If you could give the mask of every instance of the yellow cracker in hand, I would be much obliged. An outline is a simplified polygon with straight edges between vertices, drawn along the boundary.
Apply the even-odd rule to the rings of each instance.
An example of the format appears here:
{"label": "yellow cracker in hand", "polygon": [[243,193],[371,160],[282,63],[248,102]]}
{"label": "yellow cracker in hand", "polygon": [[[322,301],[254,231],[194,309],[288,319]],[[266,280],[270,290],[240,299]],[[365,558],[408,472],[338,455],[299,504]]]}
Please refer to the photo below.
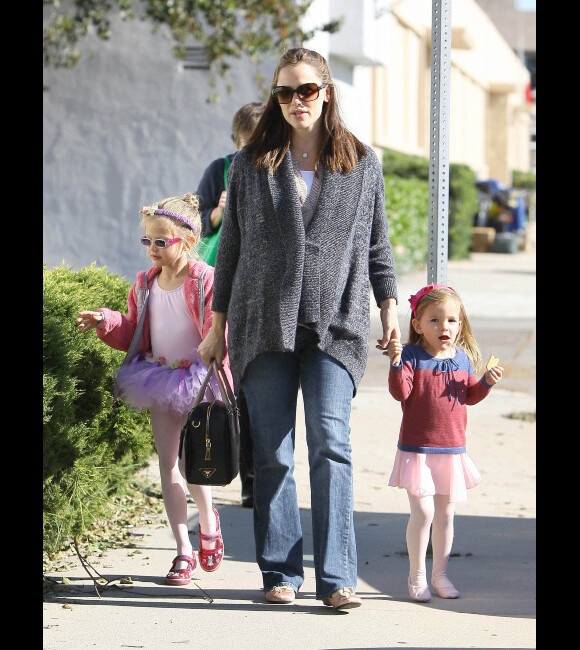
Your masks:
{"label": "yellow cracker in hand", "polygon": [[486,365],[486,370],[489,370],[498,365],[500,360],[492,354],[491,354],[488,361]]}

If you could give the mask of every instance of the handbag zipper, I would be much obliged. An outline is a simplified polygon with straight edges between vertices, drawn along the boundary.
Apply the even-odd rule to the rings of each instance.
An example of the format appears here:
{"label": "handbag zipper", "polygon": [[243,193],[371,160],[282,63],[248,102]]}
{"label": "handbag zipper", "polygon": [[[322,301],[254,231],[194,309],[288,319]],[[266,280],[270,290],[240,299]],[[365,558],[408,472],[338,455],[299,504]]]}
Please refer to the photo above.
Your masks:
{"label": "handbag zipper", "polygon": [[210,416],[212,405],[213,407],[214,402],[211,402],[207,409],[206,418],[205,444],[206,444],[205,460],[211,460],[211,441],[209,433]]}

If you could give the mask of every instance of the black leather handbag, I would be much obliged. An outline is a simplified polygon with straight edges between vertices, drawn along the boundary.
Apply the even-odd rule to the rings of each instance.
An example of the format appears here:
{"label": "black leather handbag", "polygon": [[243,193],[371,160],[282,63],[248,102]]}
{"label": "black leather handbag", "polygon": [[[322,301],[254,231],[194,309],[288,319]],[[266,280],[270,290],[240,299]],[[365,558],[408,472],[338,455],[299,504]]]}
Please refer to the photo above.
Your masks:
{"label": "black leather handbag", "polygon": [[[239,420],[239,413],[235,397],[223,368],[214,359],[196,397],[186,422],[181,431],[179,451],[179,470],[188,483],[202,485],[223,486],[232,482],[239,470],[240,433]],[[222,400],[215,398],[210,402],[201,402],[212,374],[214,372],[221,394]]]}

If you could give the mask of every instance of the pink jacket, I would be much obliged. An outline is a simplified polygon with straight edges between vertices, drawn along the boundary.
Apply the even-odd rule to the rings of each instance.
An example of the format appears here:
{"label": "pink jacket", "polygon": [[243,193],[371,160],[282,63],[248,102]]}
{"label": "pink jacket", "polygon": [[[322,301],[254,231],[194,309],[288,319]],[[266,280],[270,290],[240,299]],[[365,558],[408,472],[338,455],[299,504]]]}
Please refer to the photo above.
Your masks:
{"label": "pink jacket", "polygon": [[[213,319],[211,308],[213,293],[214,268],[201,261],[188,260],[189,272],[184,283],[184,292],[188,309],[193,318],[202,339],[206,336],[210,329]],[[128,297],[128,315],[102,307],[98,309],[103,312],[105,319],[96,329],[97,334],[102,341],[114,349],[125,351],[129,349],[138,322],[136,293],[135,292],[136,282],[131,287]],[[138,349],[139,354],[151,353],[151,344],[149,314],[147,313],[144,320],[142,340]],[[207,268],[203,280],[205,294],[204,317],[203,331],[201,331],[201,315],[199,301],[198,280],[204,268]],[[150,289],[154,278],[161,271],[161,267],[154,266],[146,271],[147,285]],[[233,382],[229,362],[229,357],[226,353],[223,363],[224,371],[233,389]],[[227,325],[226,327],[226,342],[227,340]]]}

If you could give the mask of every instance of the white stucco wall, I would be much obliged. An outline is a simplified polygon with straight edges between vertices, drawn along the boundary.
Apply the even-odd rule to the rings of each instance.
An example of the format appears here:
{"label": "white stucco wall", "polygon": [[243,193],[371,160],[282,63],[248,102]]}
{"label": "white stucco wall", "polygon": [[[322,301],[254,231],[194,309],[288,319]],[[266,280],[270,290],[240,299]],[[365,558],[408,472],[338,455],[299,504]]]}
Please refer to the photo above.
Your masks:
{"label": "white stucco wall", "polygon": [[[83,52],[95,52],[70,70],[44,70],[44,103],[43,126],[44,169],[43,260],[50,266],[63,263],[78,269],[94,262],[133,281],[136,272],[150,263],[139,242],[140,207],[167,196],[195,190],[205,167],[215,158],[234,151],[230,136],[231,119],[238,108],[247,102],[264,100],[255,78],[256,71],[263,74],[265,87],[269,87],[276,60],[272,59],[256,65],[247,58],[233,61],[227,82],[218,82],[221,103],[207,104],[209,72],[200,70],[187,70],[171,53],[172,40],[165,30],[153,35],[150,23],[133,20],[126,23],[118,20],[112,22],[112,39],[106,42],[89,35],[82,43]],[[333,55],[331,44],[352,33],[353,26],[347,23],[338,35],[319,33],[304,46],[317,50],[328,59],[346,125],[364,142],[372,145],[372,68]],[[304,25],[319,26],[346,10],[361,9],[357,0],[315,0]],[[382,26],[368,19],[375,13],[366,16],[366,30],[359,38]],[[374,0],[364,0],[364,8],[372,10]],[[233,85],[233,93],[226,93],[226,83]]]}
{"label": "white stucco wall", "polygon": [[113,21],[111,41],[103,41],[89,35],[83,45],[83,51],[94,51],[93,58],[85,58],[73,69],[44,70],[43,119],[43,260],[50,266],[64,264],[78,268],[96,263],[133,281],[137,271],[151,264],[139,242],[140,207],[162,198],[195,190],[205,168],[213,159],[235,151],[230,137],[232,117],[238,108],[248,102],[261,101],[254,75],[260,69],[269,85],[273,67],[272,61],[258,65],[246,60],[234,61],[228,80],[235,89],[229,96],[222,81],[217,88],[222,98],[219,104],[206,103],[209,73],[202,70],[187,70],[171,53],[172,41],[165,31],[152,35],[151,23]]}

